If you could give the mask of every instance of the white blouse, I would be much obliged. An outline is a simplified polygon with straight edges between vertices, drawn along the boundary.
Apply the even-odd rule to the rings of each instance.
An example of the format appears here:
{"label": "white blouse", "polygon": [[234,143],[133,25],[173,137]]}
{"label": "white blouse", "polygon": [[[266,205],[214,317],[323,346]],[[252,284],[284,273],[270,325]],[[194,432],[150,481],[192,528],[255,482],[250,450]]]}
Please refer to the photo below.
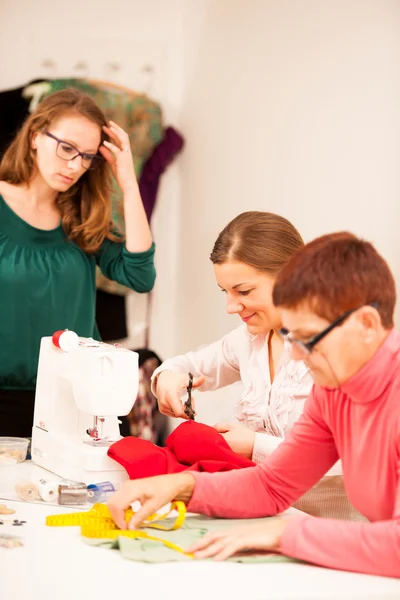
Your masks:
{"label": "white blouse", "polygon": [[254,462],[261,462],[266,456],[270,455],[284,438],[303,411],[304,403],[310,392],[313,385],[313,380],[304,362],[291,360],[289,345],[285,344],[276,372],[274,380],[271,384],[269,364],[268,336],[264,335],[253,336],[248,331],[245,325],[241,325],[218,341],[200,349],[165,361],[154,373],[152,379],[153,393],[155,393],[154,380],[161,371],[166,370],[181,373],[191,373],[195,376],[205,376],[205,382],[198,391],[212,391],[242,380],[244,389],[235,406],[235,419],[248,428],[256,432],[253,456]]}
{"label": "white blouse", "polygon": [[[255,438],[252,460],[257,463],[261,462],[274,451],[284,439],[303,412],[304,404],[313,386],[312,376],[304,362],[291,359],[290,345],[285,343],[273,382],[271,383],[269,364],[268,335],[251,335],[244,324],[217,341],[198,350],[166,360],[154,372],[152,378],[152,391],[156,395],[156,377],[163,369],[179,373],[191,373],[195,376],[205,376],[205,383],[197,389],[201,391],[212,391],[241,380],[245,389],[239,397],[235,407],[235,417],[237,421],[255,432]],[[296,507],[312,514],[342,518],[358,518],[358,514],[348,501],[343,488],[341,461],[338,461],[330,470],[325,478],[296,503]],[[330,489],[329,480],[334,486],[332,499],[333,505],[329,500]]]}

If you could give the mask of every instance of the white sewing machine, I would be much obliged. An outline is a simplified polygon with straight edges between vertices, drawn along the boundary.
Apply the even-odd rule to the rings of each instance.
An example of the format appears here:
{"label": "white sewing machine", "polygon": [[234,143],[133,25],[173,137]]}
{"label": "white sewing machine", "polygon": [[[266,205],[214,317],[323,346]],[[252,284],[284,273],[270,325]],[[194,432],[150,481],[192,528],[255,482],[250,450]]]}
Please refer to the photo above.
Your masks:
{"label": "white sewing machine", "polygon": [[63,478],[83,482],[87,484],[109,481],[115,484],[128,479],[128,475],[121,465],[107,456],[108,447],[120,438],[118,416],[127,415],[134,404],[138,390],[138,354],[118,346],[109,345],[86,338],[79,338],[79,345],[68,353],[54,346],[51,337],[43,337],[41,343],[38,370],[32,437],[32,461]]}

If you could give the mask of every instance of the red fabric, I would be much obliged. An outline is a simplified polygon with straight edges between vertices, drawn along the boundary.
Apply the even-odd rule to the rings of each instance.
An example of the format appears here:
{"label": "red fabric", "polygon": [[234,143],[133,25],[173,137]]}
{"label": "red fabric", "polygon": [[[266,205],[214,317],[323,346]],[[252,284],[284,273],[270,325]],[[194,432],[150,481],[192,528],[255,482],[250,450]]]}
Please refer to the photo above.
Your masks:
{"label": "red fabric", "polygon": [[133,437],[126,437],[113,444],[108,451],[108,455],[122,465],[128,473],[130,480],[164,474],[175,473],[188,469],[201,472],[219,472],[255,466],[254,462],[233,452],[223,437],[215,429],[204,424],[188,421],[178,426],[166,440],[167,447],[163,448],[156,446],[148,441]]}

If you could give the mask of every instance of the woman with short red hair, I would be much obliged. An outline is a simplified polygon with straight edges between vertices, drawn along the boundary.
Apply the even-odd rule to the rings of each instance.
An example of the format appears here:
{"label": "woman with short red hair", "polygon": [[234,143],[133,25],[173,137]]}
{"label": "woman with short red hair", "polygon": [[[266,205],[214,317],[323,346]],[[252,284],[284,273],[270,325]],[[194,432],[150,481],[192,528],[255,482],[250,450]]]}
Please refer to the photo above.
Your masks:
{"label": "woman with short red hair", "polygon": [[400,334],[393,329],[393,314],[396,298],[394,279],[386,263],[371,244],[346,233],[322,236],[298,251],[278,275],[273,294],[274,303],[281,309],[284,338],[292,344],[292,358],[304,360],[313,374],[315,384],[302,415],[284,441],[270,457],[256,467],[233,472],[213,474],[184,472],[179,474],[127,482],[110,501],[110,509],[120,527],[124,528],[124,509],[133,501],[139,499],[143,505],[129,525],[134,528],[152,512],[173,498],[187,502],[189,511],[227,518],[252,518],[278,515],[285,510],[318,481],[338,459],[342,460],[345,488],[351,502],[370,522],[346,522],[309,516],[272,520],[261,526],[247,526],[208,535],[189,550],[200,558],[212,557],[222,560],[243,549],[271,550],[326,567],[400,578]]}

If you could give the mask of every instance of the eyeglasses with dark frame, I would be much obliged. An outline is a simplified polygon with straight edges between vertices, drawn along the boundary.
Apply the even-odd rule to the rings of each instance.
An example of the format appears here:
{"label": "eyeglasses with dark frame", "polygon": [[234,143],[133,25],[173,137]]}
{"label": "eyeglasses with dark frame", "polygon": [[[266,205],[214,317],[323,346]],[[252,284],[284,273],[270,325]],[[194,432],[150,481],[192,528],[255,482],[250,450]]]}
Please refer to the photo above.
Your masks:
{"label": "eyeglasses with dark frame", "polygon": [[60,158],[66,161],[75,160],[79,155],[81,158],[81,163],[83,168],[87,170],[93,170],[102,162],[103,158],[101,155],[97,154],[84,153],[80,152],[77,148],[68,142],[60,139],[49,132],[45,131],[44,134],[57,142],[56,155]]}
{"label": "eyeglasses with dark frame", "polygon": [[[295,345],[297,349],[305,355],[309,355],[318,343],[323,339],[335,328],[340,325],[352,314],[357,311],[365,305],[362,305],[347,311],[336,319],[322,331],[311,338],[308,342],[304,342],[295,338],[291,337],[291,333],[285,328],[280,328],[279,333],[284,340],[289,342],[291,345]],[[379,304],[375,302],[366,305],[378,309]]]}

